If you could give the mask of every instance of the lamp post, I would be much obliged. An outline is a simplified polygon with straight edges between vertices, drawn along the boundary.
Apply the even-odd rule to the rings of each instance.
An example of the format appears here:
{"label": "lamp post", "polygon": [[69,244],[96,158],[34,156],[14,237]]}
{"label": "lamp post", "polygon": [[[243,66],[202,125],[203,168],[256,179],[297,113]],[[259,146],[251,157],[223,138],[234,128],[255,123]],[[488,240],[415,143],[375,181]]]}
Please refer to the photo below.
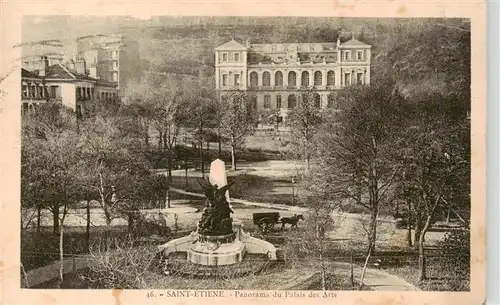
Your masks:
{"label": "lamp post", "polygon": [[295,186],[296,180],[295,182],[295,177],[292,177],[292,181],[291,179],[292,185],[292,203],[294,206],[295,202]]}

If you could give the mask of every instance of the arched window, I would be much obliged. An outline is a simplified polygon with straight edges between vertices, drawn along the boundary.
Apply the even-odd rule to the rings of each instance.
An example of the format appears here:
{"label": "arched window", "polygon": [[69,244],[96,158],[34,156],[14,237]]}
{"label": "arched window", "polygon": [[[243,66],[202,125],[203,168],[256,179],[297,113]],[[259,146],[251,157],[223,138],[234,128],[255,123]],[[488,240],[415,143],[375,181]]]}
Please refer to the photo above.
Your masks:
{"label": "arched window", "polygon": [[289,109],[295,108],[297,103],[296,98],[296,96],[292,94],[288,96],[288,103],[287,108],[291,108]]}
{"label": "arched window", "polygon": [[253,87],[257,87],[258,85],[258,76],[257,72],[251,72],[250,75],[250,86]]}
{"label": "arched window", "polygon": [[321,98],[319,94],[317,93],[315,93],[314,96],[314,107],[319,108],[321,108]]}
{"label": "arched window", "polygon": [[308,87],[309,85],[309,72],[305,71],[303,73],[302,71],[301,80],[301,86]]}
{"label": "arched window", "polygon": [[263,73],[263,86],[268,87],[270,86],[270,73],[266,71],[266,72]]}
{"label": "arched window", "polygon": [[327,76],[327,86],[334,86],[335,84],[335,72],[333,71],[328,71]]}
{"label": "arched window", "polygon": [[328,93],[328,97],[327,106],[329,108],[336,108],[335,101],[335,99],[334,94],[330,93],[329,95]]}
{"label": "arched window", "polygon": [[320,71],[316,71],[314,74],[314,86],[322,86],[322,73]]}
{"label": "arched window", "polygon": [[296,80],[296,73],[294,71],[290,71],[288,74],[288,86],[295,86],[297,85]]}
{"label": "arched window", "polygon": [[277,71],[275,74],[275,86],[283,86],[283,73],[281,71]]}

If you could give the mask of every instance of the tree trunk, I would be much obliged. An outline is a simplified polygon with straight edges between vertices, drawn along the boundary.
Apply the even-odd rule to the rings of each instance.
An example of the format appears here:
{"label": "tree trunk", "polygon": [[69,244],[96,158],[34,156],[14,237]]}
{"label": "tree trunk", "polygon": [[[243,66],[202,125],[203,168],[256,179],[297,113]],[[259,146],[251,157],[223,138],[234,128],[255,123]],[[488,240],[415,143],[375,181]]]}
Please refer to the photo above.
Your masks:
{"label": "tree trunk", "polygon": [[412,224],[408,223],[407,228],[407,239],[408,247],[411,248],[412,246],[412,232],[411,225]]}
{"label": "tree trunk", "polygon": [[364,265],[362,271],[360,279],[360,281],[359,285],[360,289],[363,287],[364,283],[363,283],[369,259],[372,253],[372,249],[370,245],[368,251],[368,252],[366,257]]}
{"label": "tree trunk", "polygon": [[220,130],[218,133],[218,150],[219,158],[222,153],[222,138],[220,134]]}
{"label": "tree trunk", "polygon": [[370,225],[369,242],[369,251],[371,252],[375,252],[375,246],[377,234],[377,219],[379,210],[378,207],[377,207],[372,210],[372,213],[370,221]]}
{"label": "tree trunk", "polygon": [[26,288],[30,288],[30,287],[26,271],[25,270],[23,263],[21,261],[21,268],[25,282],[25,284]]}
{"label": "tree trunk", "polygon": [[235,171],[236,169],[236,165],[235,150],[235,146],[233,145],[231,145],[231,158],[232,170]]}
{"label": "tree trunk", "polygon": [[160,151],[161,151],[161,150],[163,146],[163,134],[160,130],[159,133],[158,147]]}
{"label": "tree trunk", "polygon": [[87,251],[90,251],[90,222],[91,224],[90,215],[90,200],[87,200],[86,211],[87,217],[86,226],[86,230],[85,239],[86,247]]}
{"label": "tree trunk", "polygon": [[411,218],[411,210],[412,212],[411,200],[406,201],[408,202],[407,227],[407,239],[408,247],[411,248],[412,246],[412,232],[411,225],[412,227]]}
{"label": "tree trunk", "polygon": [[184,159],[185,175],[185,185],[186,191],[189,187],[188,180],[188,167],[187,158],[187,154],[185,154]]}
{"label": "tree trunk", "polygon": [[61,222],[60,229],[59,247],[60,257],[60,268],[59,272],[60,280],[61,285],[63,282],[64,264],[64,258],[63,239],[63,232],[64,234],[63,225]]}
{"label": "tree trunk", "polygon": [[55,205],[53,205],[51,210],[53,218],[53,234],[56,235],[58,234],[60,230],[59,229],[60,225],[59,224],[59,206]]}
{"label": "tree trunk", "polygon": [[422,239],[420,239],[418,245],[418,250],[419,256],[418,260],[419,272],[419,280],[422,281],[426,279],[426,265],[425,256],[424,247]]}
{"label": "tree trunk", "polygon": [[36,230],[37,236],[40,234],[41,218],[41,211],[42,209],[40,204],[38,204],[37,207],[37,226]]}
{"label": "tree trunk", "polygon": [[326,270],[322,253],[322,251],[321,250],[319,257],[320,257],[321,269],[321,287],[324,292],[326,289]]}
{"label": "tree trunk", "polygon": [[[420,218],[416,216],[415,220],[414,239],[414,243],[413,245],[415,250],[418,250],[418,247],[420,243],[420,238],[422,229],[421,224]],[[419,214],[418,216],[420,216]]]}
{"label": "tree trunk", "polygon": [[427,216],[425,224],[420,234],[418,246],[419,258],[418,262],[419,264],[419,280],[422,281],[426,279],[427,278],[426,273],[426,260],[424,248],[425,235],[429,227],[431,222],[432,214]]}
{"label": "tree trunk", "polygon": [[169,183],[172,182],[172,157],[170,152],[168,152],[167,158],[168,174],[168,181]]}

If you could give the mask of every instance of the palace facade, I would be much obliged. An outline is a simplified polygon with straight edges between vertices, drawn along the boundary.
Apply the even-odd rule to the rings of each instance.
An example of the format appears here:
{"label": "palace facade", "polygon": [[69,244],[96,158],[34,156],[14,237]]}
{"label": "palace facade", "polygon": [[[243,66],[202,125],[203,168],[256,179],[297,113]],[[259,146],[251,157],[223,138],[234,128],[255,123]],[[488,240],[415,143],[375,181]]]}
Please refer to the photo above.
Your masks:
{"label": "palace facade", "polygon": [[305,43],[252,44],[248,41],[243,45],[233,40],[215,48],[216,89],[220,95],[227,91],[239,89],[247,91],[252,103],[259,110],[278,110],[284,118],[288,110],[295,107],[299,99],[299,90],[314,87],[317,91],[317,105],[322,108],[335,107],[335,91],[349,85],[356,84],[370,84],[371,46],[353,38],[345,42]]}

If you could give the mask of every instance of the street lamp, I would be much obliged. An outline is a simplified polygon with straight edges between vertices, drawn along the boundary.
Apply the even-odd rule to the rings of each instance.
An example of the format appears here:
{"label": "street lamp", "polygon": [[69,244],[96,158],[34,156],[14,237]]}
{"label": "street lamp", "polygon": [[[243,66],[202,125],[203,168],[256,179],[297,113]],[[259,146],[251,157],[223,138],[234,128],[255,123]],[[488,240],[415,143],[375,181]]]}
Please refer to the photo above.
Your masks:
{"label": "street lamp", "polygon": [[294,206],[295,202],[295,184],[296,182],[295,177],[292,177],[291,181],[292,183],[292,203]]}

